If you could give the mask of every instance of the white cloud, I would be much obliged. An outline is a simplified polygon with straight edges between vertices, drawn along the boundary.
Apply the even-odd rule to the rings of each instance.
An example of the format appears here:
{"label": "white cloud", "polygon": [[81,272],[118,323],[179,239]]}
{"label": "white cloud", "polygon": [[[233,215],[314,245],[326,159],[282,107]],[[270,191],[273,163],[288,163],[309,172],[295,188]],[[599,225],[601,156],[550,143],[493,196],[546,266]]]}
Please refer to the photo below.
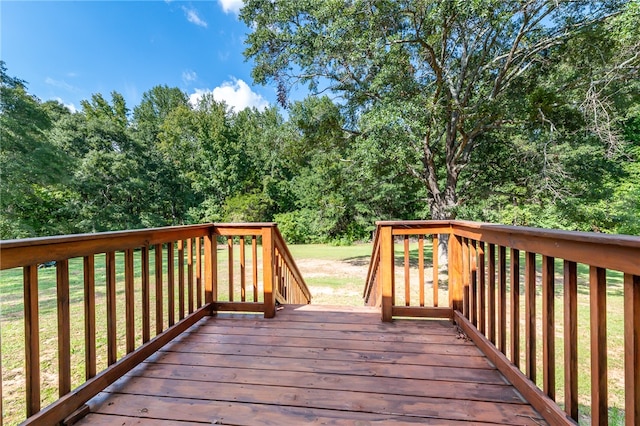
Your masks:
{"label": "white cloud", "polygon": [[189,70],[184,70],[182,74],[182,79],[185,84],[187,84],[196,80],[197,80],[197,76],[196,72]]}
{"label": "white cloud", "polygon": [[63,99],[59,97],[55,97],[54,100],[60,103],[64,106],[72,113],[76,113],[78,110],[74,104],[72,103],[65,103]]}
{"label": "white cloud", "polygon": [[208,26],[207,22],[200,18],[197,11],[195,9],[182,6],[182,9],[185,13],[188,21],[196,25],[201,26],[206,28]]}
{"label": "white cloud", "polygon": [[79,89],[63,80],[56,80],[52,78],[48,77],[45,78],[45,83],[52,86],[66,90],[70,92],[77,92],[80,90]]}
{"label": "white cloud", "polygon": [[223,101],[236,112],[238,112],[246,108],[250,108],[254,107],[260,110],[267,108],[269,104],[267,100],[263,98],[260,94],[253,92],[251,88],[242,80],[235,79],[231,82],[224,82],[219,86],[212,90],[204,89],[195,89],[195,93],[190,95],[190,103],[195,106],[203,96],[208,93],[212,94],[214,99],[219,102]]}
{"label": "white cloud", "polygon": [[243,0],[218,0],[218,1],[224,12],[228,14],[228,13],[232,12],[233,13],[238,14],[240,10],[243,6],[244,5]]}

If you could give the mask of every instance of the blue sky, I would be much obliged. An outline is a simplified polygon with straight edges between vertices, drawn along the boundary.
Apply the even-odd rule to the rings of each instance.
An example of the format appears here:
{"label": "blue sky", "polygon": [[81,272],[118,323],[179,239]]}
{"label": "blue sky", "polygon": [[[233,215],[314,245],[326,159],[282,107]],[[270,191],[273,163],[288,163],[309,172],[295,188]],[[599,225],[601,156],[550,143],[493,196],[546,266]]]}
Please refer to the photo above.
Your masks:
{"label": "blue sky", "polygon": [[194,98],[205,92],[213,92],[215,98],[226,102],[237,110],[249,106],[263,107],[276,102],[275,88],[253,85],[251,74],[252,64],[243,58],[244,40],[249,30],[236,16],[243,0],[177,1],[0,1],[0,58],[5,61],[9,75],[26,80],[29,92],[44,100],[56,99],[73,109],[79,109],[81,99],[89,99],[93,93],[102,93],[108,100],[113,90],[122,93],[130,110],[139,103],[144,92],[157,85],[178,87]]}

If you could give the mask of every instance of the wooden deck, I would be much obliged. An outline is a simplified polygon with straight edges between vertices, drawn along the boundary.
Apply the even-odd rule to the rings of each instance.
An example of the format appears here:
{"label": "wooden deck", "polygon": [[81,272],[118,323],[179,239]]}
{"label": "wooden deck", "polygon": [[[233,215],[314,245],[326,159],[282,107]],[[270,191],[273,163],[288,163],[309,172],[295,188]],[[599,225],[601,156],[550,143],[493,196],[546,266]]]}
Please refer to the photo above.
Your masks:
{"label": "wooden deck", "polygon": [[271,424],[275,425],[316,424],[487,424],[540,425],[546,423],[494,367],[474,344],[461,337],[449,320],[396,320],[392,323],[381,323],[379,308],[347,308],[307,305],[301,306],[288,305],[271,320],[249,314],[227,314],[205,318],[89,402],[91,413],[76,423],[83,425],[122,425],[137,424],[170,425],[193,424]]}

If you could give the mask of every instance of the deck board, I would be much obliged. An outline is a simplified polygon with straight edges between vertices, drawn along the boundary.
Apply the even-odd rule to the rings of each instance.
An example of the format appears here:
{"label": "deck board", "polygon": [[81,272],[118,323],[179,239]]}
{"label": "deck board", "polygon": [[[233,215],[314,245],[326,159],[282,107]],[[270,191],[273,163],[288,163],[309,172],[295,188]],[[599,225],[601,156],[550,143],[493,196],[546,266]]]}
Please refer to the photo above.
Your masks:
{"label": "deck board", "polygon": [[206,318],[152,356],[88,403],[92,412],[78,424],[146,424],[150,420],[175,422],[217,424],[511,424],[546,424],[539,415],[488,361],[474,345],[459,337],[449,321],[400,320],[390,324],[381,324],[379,311],[367,308],[287,307],[270,320],[258,319],[255,315],[231,314]]}

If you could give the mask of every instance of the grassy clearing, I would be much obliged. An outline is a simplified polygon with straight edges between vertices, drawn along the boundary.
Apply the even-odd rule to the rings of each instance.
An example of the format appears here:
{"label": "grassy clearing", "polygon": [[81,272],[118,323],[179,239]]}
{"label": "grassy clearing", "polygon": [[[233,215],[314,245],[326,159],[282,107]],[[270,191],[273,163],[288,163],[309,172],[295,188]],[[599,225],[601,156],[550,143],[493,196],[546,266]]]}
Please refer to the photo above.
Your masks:
{"label": "grassy clearing", "polygon": [[[313,304],[324,304],[360,306],[371,252],[370,243],[350,246],[306,245],[291,245],[290,249],[313,295]],[[0,271],[0,326],[2,353],[4,424],[16,424],[24,418],[24,325],[22,299],[22,270]],[[607,313],[610,424],[615,425],[624,423],[623,328],[623,304],[622,275],[611,271],[608,276]],[[40,344],[41,348],[42,407],[57,399],[57,328],[55,286],[55,268],[39,269]],[[578,273],[579,362],[580,424],[589,424],[590,404],[589,290],[588,282],[589,268],[579,264]],[[73,387],[84,382],[84,328],[82,259],[71,259],[70,264],[70,283]],[[104,255],[96,255],[96,312],[98,371],[106,367],[106,316]],[[562,405],[564,380],[563,359],[563,312],[562,261],[556,261],[556,398]],[[117,253],[117,303],[118,357],[125,354],[124,292],[123,253]],[[218,249],[218,292],[220,300],[228,300],[229,271],[228,266],[228,250],[222,244]],[[418,304],[418,243],[411,243],[409,253],[410,275],[410,301],[413,306]],[[136,346],[141,344],[141,266],[139,253],[135,255]],[[396,304],[404,304],[404,251],[402,243],[395,246],[396,280]],[[432,304],[433,294],[430,244],[425,244],[425,294],[427,307]],[[153,337],[155,328],[155,259],[152,250],[150,254],[151,332]],[[541,306],[541,286],[538,291],[538,385],[542,385]],[[239,248],[235,245],[233,255],[234,300],[240,300]],[[253,261],[248,245],[246,255],[246,270],[247,300],[252,300],[252,281]],[[522,284],[520,302],[521,365],[524,366],[524,290]],[[438,296],[440,306],[448,306],[446,274],[441,272]],[[262,300],[262,261],[259,247],[256,262],[258,273],[258,300]],[[178,287],[176,278],[175,293],[175,316],[178,320]],[[165,272],[163,279],[166,298],[166,250],[163,254]],[[163,306],[165,329],[168,323],[166,299]],[[524,269],[524,257],[520,262]],[[507,331],[511,327],[508,318]]]}

